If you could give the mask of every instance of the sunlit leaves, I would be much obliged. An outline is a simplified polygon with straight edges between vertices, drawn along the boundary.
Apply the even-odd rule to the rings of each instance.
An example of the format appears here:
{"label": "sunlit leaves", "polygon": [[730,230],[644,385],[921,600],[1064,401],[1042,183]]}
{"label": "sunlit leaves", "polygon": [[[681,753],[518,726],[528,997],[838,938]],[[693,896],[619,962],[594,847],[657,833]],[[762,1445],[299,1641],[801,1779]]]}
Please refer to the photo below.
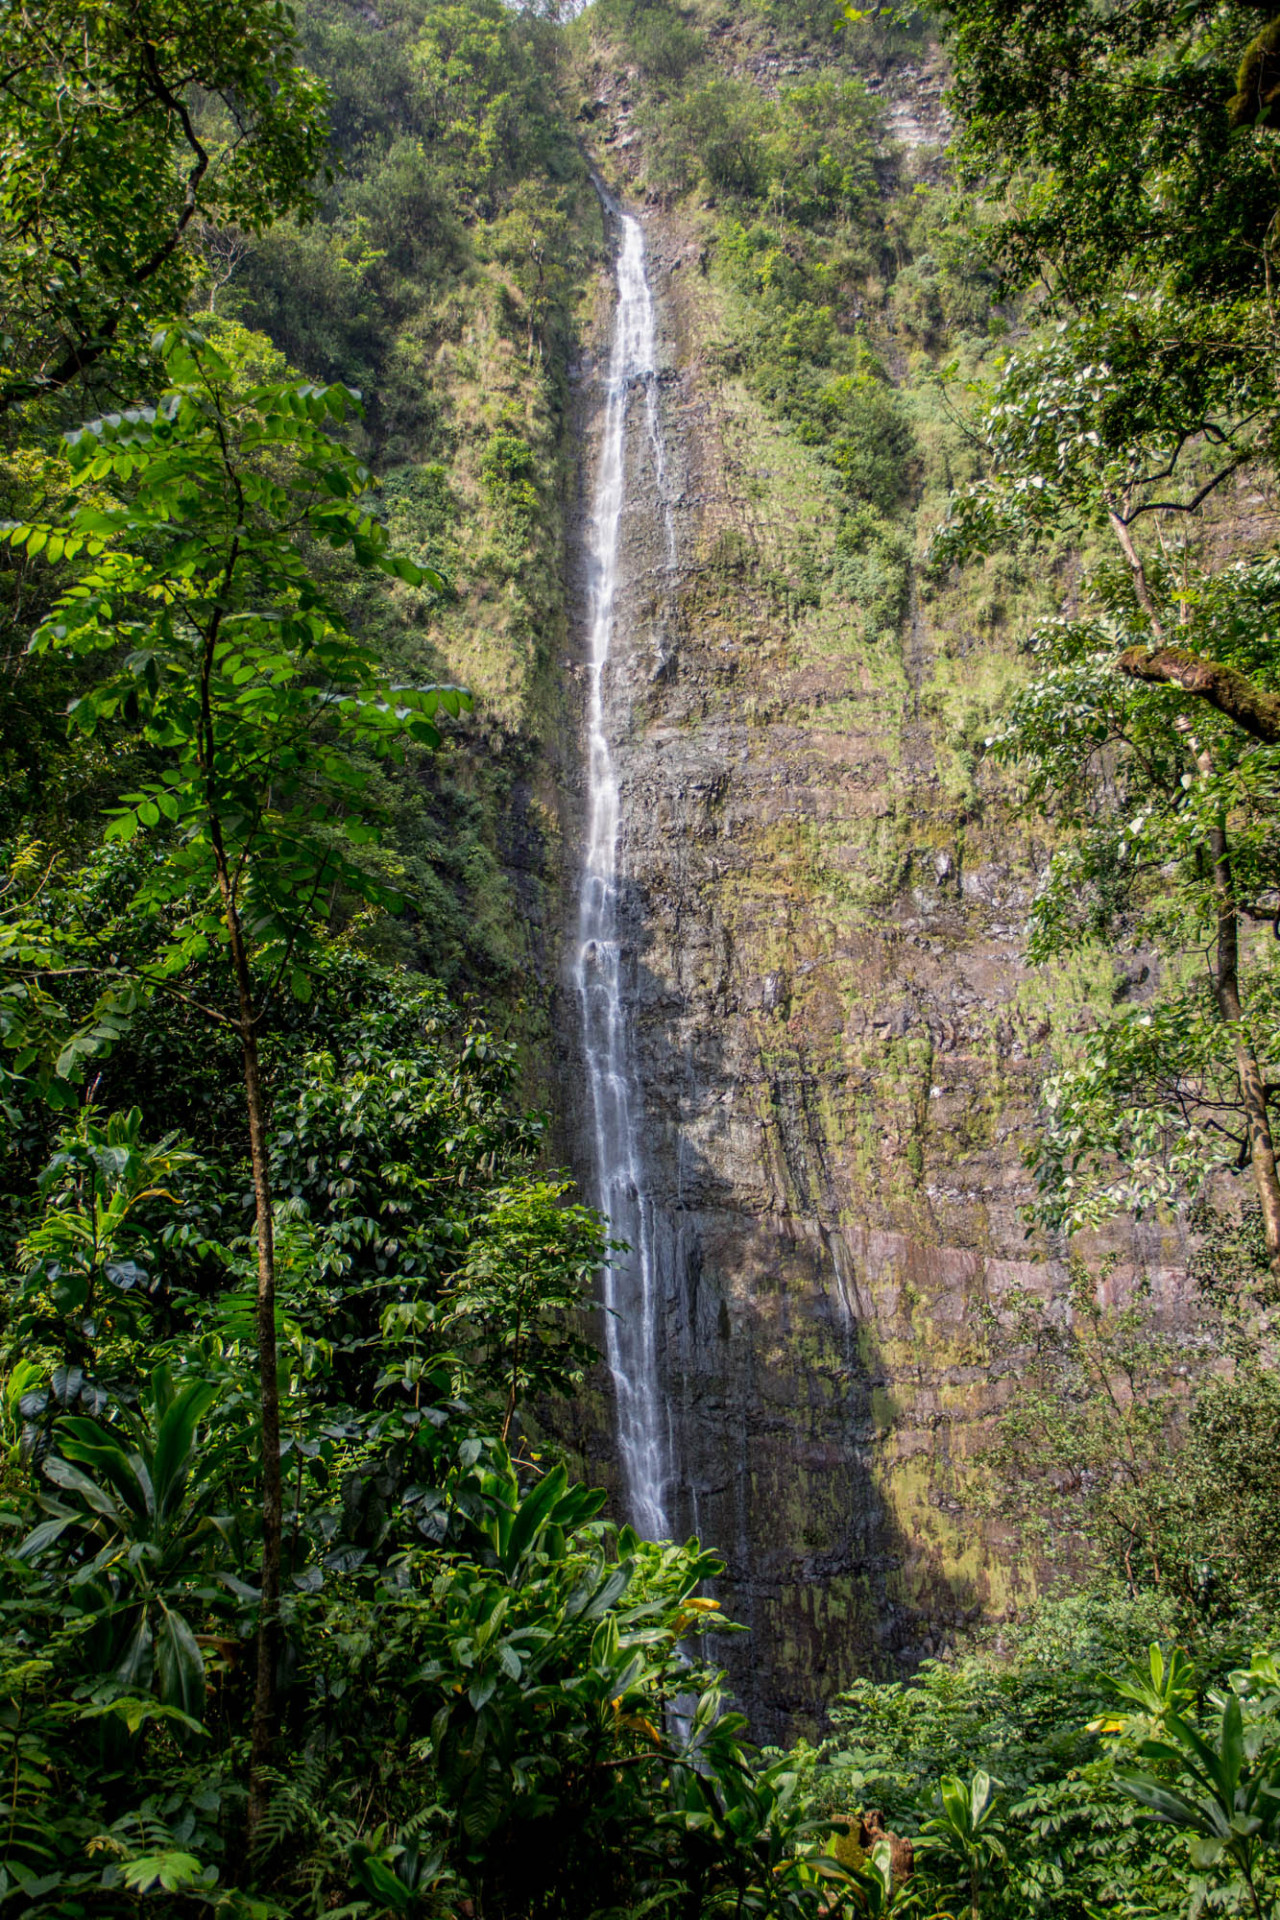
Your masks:
{"label": "sunlit leaves", "polygon": [[308,209],[326,138],[323,87],[294,63],[292,12],[276,0],[249,0],[221,12],[188,0],[152,0],[144,12],[112,0],[86,7],[74,0],[8,6],[0,23],[0,273],[7,291],[0,406],[59,389],[110,351],[143,346],[154,314],[181,311],[196,274],[196,259],[183,240],[194,218],[258,229],[280,214]]}
{"label": "sunlit leaves", "polygon": [[[1235,1043],[1243,1037],[1264,1063],[1280,1056],[1275,977],[1265,928],[1280,908],[1280,751],[1256,741],[1177,689],[1137,682],[1117,673],[1113,662],[1141,625],[1125,569],[1098,571],[1093,610],[1042,624],[1030,639],[1032,674],[1010,701],[1002,728],[987,744],[1016,771],[1025,797],[1045,815],[1052,837],[1029,916],[1029,954],[1039,962],[1104,949],[1131,972],[1140,1006],[1099,1016],[1043,1085],[1039,1133],[1029,1155],[1037,1179],[1036,1217],[1058,1229],[1094,1228],[1116,1213],[1173,1204],[1198,1191],[1215,1171],[1246,1164]],[[1149,590],[1162,600],[1177,598],[1183,644],[1271,684],[1280,672],[1273,627],[1280,596],[1280,570],[1270,557],[1205,572],[1189,562],[1152,566]],[[1223,827],[1229,832],[1233,886],[1243,922],[1241,975],[1247,1018],[1241,1034],[1228,1032],[1212,993],[1219,897],[1208,847]]]}
{"label": "sunlit leaves", "polygon": [[[305,994],[309,929],[336,886],[387,907],[396,901],[366,852],[378,841],[367,789],[372,763],[440,745],[440,717],[456,718],[470,703],[457,687],[398,685],[384,677],[375,654],[353,636],[317,581],[316,544],[338,549],[415,590],[446,591],[442,576],[391,551],[367,469],[337,434],[359,402],[346,386],[253,379],[251,338],[223,325],[215,343],[192,328],[174,326],[156,340],[171,379],[156,403],[104,416],[67,439],[73,508],[61,533],[29,527],[27,545],[60,539],[66,586],[32,641],[34,651],[100,657],[103,672],[69,708],[70,727],[91,738],[131,727],[160,758],[161,772],[109,809],[105,832],[111,843],[157,836],[165,857],[146,868],[129,910],[169,927],[152,973],[172,973],[207,952],[218,848],[233,878],[236,907],[266,974],[287,974],[296,997]],[[48,1052],[46,991],[29,975],[12,986],[6,1014],[11,1046]],[[62,1039],[45,1080],[74,1081],[85,1058],[112,1038],[109,1006]],[[7,958],[21,970],[21,947],[50,941],[29,914],[17,913]]]}
{"label": "sunlit leaves", "polygon": [[[1034,1215],[1050,1226],[1068,1232],[1097,1227],[1122,1211],[1137,1215],[1197,1193],[1215,1170],[1237,1164],[1242,1154],[1242,1127],[1232,1045],[1205,988],[1118,1016],[1087,1038],[1083,1063],[1048,1075],[1041,1089],[1040,1126],[1029,1154],[1039,1193]],[[1261,1037],[1275,1041],[1274,1014]]]}
{"label": "sunlit leaves", "polygon": [[1206,289],[1260,288],[1274,197],[1268,130],[1232,137],[1227,108],[1244,48],[1259,30],[1257,8],[1202,0],[1153,0],[1139,7],[1046,6],[1039,0],[957,0],[947,11],[961,167],[988,190],[992,201],[989,239],[1011,279],[1022,284],[1040,275],[1084,307],[1104,298],[1119,283]]}
{"label": "sunlit leaves", "polygon": [[958,494],[932,547],[933,564],[941,566],[1006,545],[1102,523],[1109,509],[1129,518],[1158,507],[1174,512],[1194,501],[1208,480],[1266,454],[1266,427],[1274,405],[1273,347],[1263,314],[1246,302],[1193,302],[1156,291],[1124,294],[1100,308],[1045,330],[1003,360],[993,381],[979,391],[978,430],[988,465],[985,478]]}
{"label": "sunlit leaves", "polygon": [[1136,1757],[1147,1764],[1144,1771],[1128,1768],[1116,1772],[1117,1785],[1158,1821],[1190,1836],[1191,1861],[1198,1869],[1225,1869],[1259,1912],[1257,1885],[1267,1873],[1267,1857],[1280,1842],[1280,1740],[1270,1700],[1259,1698],[1255,1680],[1274,1674],[1274,1660],[1263,1652],[1255,1657],[1255,1672],[1233,1674],[1230,1689],[1210,1697],[1218,1712],[1198,1723],[1190,1710],[1180,1713],[1169,1706],[1156,1716],[1153,1733],[1138,1744]]}

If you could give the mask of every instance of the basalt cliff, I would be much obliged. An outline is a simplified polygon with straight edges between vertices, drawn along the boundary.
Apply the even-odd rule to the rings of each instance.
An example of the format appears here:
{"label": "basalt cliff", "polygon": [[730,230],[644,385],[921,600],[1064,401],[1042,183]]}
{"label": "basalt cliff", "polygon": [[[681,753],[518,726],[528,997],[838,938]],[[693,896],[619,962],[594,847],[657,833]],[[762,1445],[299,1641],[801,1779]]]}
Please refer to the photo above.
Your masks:
{"label": "basalt cliff", "polygon": [[[1141,992],[1140,980],[1051,978],[1024,962],[1025,915],[1047,852],[1009,804],[1008,783],[964,741],[1016,669],[1012,647],[957,590],[921,594],[917,556],[897,640],[872,634],[853,595],[803,585],[836,538],[836,509],[821,465],[741,379],[696,220],[638,194],[659,327],[658,396],[665,455],[665,501],[643,435],[632,434],[622,521],[617,627],[606,711],[620,782],[618,916],[656,1261],[656,1362],[665,1410],[671,1528],[715,1544],[728,1566],[717,1596],[751,1634],[724,1651],[760,1738],[808,1724],[857,1672],[906,1670],[977,1620],[998,1620],[1034,1593],[1038,1568],[1014,1535],[976,1510],[986,1423],[1017,1387],[1018,1359],[999,1339],[1018,1296],[1060,1297],[1066,1248],[1029,1239],[1022,1211],[1032,1192],[1023,1159],[1040,1074],[1094,992]],[[553,1016],[563,1137],[590,1190],[590,1125],[573,975],[575,920],[566,912]],[[1175,1229],[1146,1224],[1111,1238],[1115,1295],[1143,1280],[1162,1319],[1183,1322],[1185,1250]],[[580,448],[569,524],[581,527],[591,505],[614,286],[603,267],[590,351],[577,371],[575,419]],[[567,871],[584,843],[581,720],[586,672],[580,644],[571,652],[559,806]],[[606,1382],[580,1406],[575,1441],[596,1470],[613,1459],[613,1400]],[[668,509],[677,530],[674,579],[664,555]]]}

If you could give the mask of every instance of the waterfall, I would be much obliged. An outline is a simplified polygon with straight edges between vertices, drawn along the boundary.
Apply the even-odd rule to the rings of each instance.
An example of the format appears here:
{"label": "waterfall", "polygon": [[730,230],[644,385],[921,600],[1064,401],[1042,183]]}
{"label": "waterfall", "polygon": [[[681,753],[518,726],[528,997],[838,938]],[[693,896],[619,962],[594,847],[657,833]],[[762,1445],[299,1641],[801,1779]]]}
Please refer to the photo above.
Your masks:
{"label": "waterfall", "polygon": [[643,235],[638,219],[623,213],[602,190],[602,200],[621,225],[616,270],[617,295],[598,470],[587,528],[587,610],[589,687],[586,713],[587,833],[579,903],[574,981],[580,1004],[597,1203],[608,1220],[612,1237],[627,1242],[631,1251],[603,1273],[606,1356],[615,1388],[618,1439],[630,1521],[647,1539],[667,1538],[668,1447],[657,1365],[657,1288],[653,1204],[646,1189],[641,1109],[618,927],[619,785],[607,718],[606,680],[615,628],[620,528],[626,493],[628,417],[633,394],[642,393],[656,484],[665,519],[668,566],[674,560],[674,534],[668,507],[657,396],[654,306],[646,273]]}

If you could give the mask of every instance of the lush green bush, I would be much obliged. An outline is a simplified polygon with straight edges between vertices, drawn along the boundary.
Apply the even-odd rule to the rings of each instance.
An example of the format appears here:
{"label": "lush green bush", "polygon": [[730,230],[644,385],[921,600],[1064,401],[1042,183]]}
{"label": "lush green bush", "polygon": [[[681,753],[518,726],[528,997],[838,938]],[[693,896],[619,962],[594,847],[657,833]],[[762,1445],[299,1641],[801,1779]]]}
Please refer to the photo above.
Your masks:
{"label": "lush green bush", "polygon": [[1048,1610],[1003,1658],[927,1664],[911,1683],[859,1683],[834,1707],[832,1739],[802,1761],[806,1793],[823,1812],[838,1816],[872,1805],[916,1845],[915,1897],[928,1910],[1083,1918],[1102,1910],[1133,1915],[1209,1910],[1271,1912],[1280,1893],[1280,1821],[1271,1788],[1280,1783],[1280,1679],[1272,1656],[1226,1651],[1196,1670],[1178,1653],[1151,1652],[1124,1667],[1120,1650],[1140,1644],[1142,1609],[1102,1598]]}
{"label": "lush green bush", "polygon": [[[855,603],[866,636],[893,645],[906,618],[913,541],[905,520],[919,494],[921,467],[911,415],[870,343],[865,288],[879,271],[893,275],[886,210],[897,175],[885,142],[883,112],[862,81],[838,66],[832,44],[829,63],[813,79],[785,84],[774,101],[747,82],[699,78],[649,108],[651,171],[670,190],[707,192],[730,207],[716,224],[716,272],[737,298],[729,312],[741,366],[751,387],[827,465],[843,510],[835,547],[820,568],[826,586]],[[937,324],[913,321],[931,346],[940,344],[947,325],[938,288],[946,279],[929,283]],[[908,313],[911,305],[900,267],[892,298]]]}
{"label": "lush green bush", "polygon": [[672,99],[656,118],[652,167],[659,183],[684,192],[701,177],[712,191],[748,203],[758,198],[766,178],[763,133],[768,111],[751,85],[717,76]]}
{"label": "lush green bush", "polygon": [[499,1917],[695,1904],[698,1912],[815,1910],[784,1769],[758,1773],[691,1642],[715,1607],[699,1593],[717,1563],[695,1547],[649,1546],[597,1519],[601,1503],[529,1436],[530,1404],[575,1385],[592,1356],[576,1328],[604,1247],[600,1225],[538,1167],[544,1124],[513,1107],[514,1052],[451,1008],[438,989],[336,952],[317,964],[313,997],[284,1011],[264,1040],[273,1104],[286,1563],[274,1770],[252,1861],[243,1857],[244,1775],[261,1530],[252,1288],[242,1149],[186,1090],[193,1036],[156,1006],[105,1062],[99,1092],[147,1079],[151,1126],[184,1116],[202,1137],[147,1136],[143,1114],[81,1112],[61,1128],[40,1181],[14,1194],[19,1237],[2,1295],[7,1427],[0,1774],[5,1841],[0,1889],[30,1914],[129,1913],[140,1895],[233,1912],[309,1912],[354,1900],[360,1909],[430,1913],[468,1896]]}
{"label": "lush green bush", "polygon": [[645,79],[663,91],[684,80],[705,56],[705,38],[699,29],[690,23],[686,11],[668,0],[596,0],[586,21],[591,38],[617,43],[627,61],[636,65]]}

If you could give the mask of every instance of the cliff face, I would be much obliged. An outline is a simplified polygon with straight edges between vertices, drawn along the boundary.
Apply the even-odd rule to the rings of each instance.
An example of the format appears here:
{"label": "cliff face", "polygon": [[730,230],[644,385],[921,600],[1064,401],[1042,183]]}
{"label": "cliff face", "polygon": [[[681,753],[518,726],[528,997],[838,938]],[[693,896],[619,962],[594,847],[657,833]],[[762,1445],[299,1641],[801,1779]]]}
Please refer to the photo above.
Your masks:
{"label": "cliff face", "polygon": [[[894,1669],[945,1646],[961,1621],[999,1616],[1032,1590],[1038,1573],[1019,1544],[974,1510],[986,1422],[1018,1384],[998,1329],[1019,1289],[1057,1295],[1063,1250],[1024,1238],[1022,1162],[1038,1077],[1089,1004],[1144,990],[1112,967],[1033,975],[1021,963],[1025,912],[1045,855],[981,752],[1017,663],[1013,635],[1071,589],[991,564],[978,578],[927,591],[912,560],[968,457],[923,377],[952,355],[977,374],[1008,331],[979,280],[942,269],[965,246],[929,213],[945,129],[937,49],[889,16],[838,38],[802,0],[687,0],[679,7],[597,5],[561,37],[527,10],[385,1],[359,16],[317,0],[305,10],[310,56],[332,87],[346,168],[314,229],[276,233],[249,255],[245,310],[302,367],[371,388],[370,437],[396,542],[449,571],[457,592],[445,610],[383,596],[367,635],[406,678],[460,678],[477,706],[418,780],[395,788],[395,846],[420,909],[401,924],[395,950],[485,1003],[524,1043],[529,1089],[558,1107],[562,1148],[592,1189],[579,1016],[570,974],[583,835],[584,549],[614,294],[583,144],[630,207],[642,208],[662,337],[660,401],[678,564],[671,574],[647,433],[631,433],[618,626],[606,692],[622,795],[620,915],[661,1293],[658,1361],[670,1423],[672,1521],[725,1553],[725,1608],[753,1630],[724,1647],[761,1737],[807,1721],[858,1671]],[[766,357],[797,394],[895,382],[892,445],[854,447],[875,485],[856,499],[814,440],[822,420],[785,424],[759,398]],[[1183,1325],[1182,1247],[1150,1228],[1117,1237],[1113,1289],[1150,1279],[1157,1311]],[[589,1474],[613,1474],[614,1432],[604,1375],[569,1416]],[[768,126],[758,110],[814,79],[819,92]],[[791,192],[803,173],[817,208],[810,233]],[[734,175],[740,148],[760,164],[754,187]]]}
{"label": "cliff face", "polygon": [[[610,711],[622,788],[621,912],[661,1268],[660,1367],[670,1416],[673,1530],[697,1533],[726,1556],[723,1605],[752,1632],[724,1649],[759,1738],[804,1726],[855,1673],[904,1666],[943,1648],[964,1622],[998,1616],[1034,1590],[1035,1570],[1011,1538],[969,1510],[972,1470],[989,1416],[1017,1386],[986,1329],[1019,1288],[1044,1297],[1062,1286],[1062,1263],[1027,1241],[1019,1210],[1030,1192],[1021,1161],[1036,1085],[1055,1034],[1077,1021],[1089,982],[1033,976],[1020,959],[1026,909],[1044,853],[1014,817],[995,775],[958,757],[956,712],[1011,671],[1004,652],[966,626],[956,596],[912,600],[899,645],[867,637],[848,596],[805,588],[813,556],[834,538],[832,493],[812,455],[750,396],[723,347],[720,301],[696,235],[675,215],[650,208],[645,228],[663,341],[661,404],[680,563],[673,592],[662,566],[662,524],[641,435],[633,434]],[[1144,1274],[1163,1317],[1182,1319],[1182,1247],[1154,1226],[1116,1239],[1118,1292]],[[556,1009],[566,1130],[580,1167],[588,1166],[575,1002],[565,969]],[[581,369],[582,491],[587,498],[607,310],[603,283],[596,355]],[[583,1410],[578,1438],[597,1470],[609,1451],[607,1402]],[[565,839],[572,850],[580,826],[574,741],[566,742]]]}

